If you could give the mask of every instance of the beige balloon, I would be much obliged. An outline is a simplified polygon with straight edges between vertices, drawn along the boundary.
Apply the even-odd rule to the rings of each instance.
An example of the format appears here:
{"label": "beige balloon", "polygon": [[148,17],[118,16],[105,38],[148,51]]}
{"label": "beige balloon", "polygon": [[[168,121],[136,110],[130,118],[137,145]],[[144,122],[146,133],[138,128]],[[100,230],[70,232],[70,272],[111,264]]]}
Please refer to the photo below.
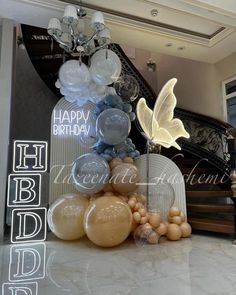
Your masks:
{"label": "beige balloon", "polygon": [[84,228],[87,235],[90,240],[95,244],[102,247],[111,247],[116,246],[120,244],[127,238],[130,233],[132,225],[132,220],[133,220],[131,211],[128,205],[119,198],[114,196],[103,196],[92,203],[87,209],[84,216]]}
{"label": "beige balloon", "polygon": [[160,236],[165,235],[167,231],[167,227],[164,223],[160,223],[159,227],[154,230],[160,235]]}
{"label": "beige balloon", "polygon": [[127,193],[132,192],[137,189],[137,187],[136,183],[138,182],[139,178],[138,170],[136,166],[132,164],[128,163],[123,163],[113,168],[111,175],[111,179],[112,185],[115,191],[122,193]]}
{"label": "beige balloon", "polygon": [[83,195],[74,194],[66,194],[61,196],[51,204],[49,209],[47,219],[48,217],[48,224],[52,232],[59,238],[63,240],[76,240],[84,236],[85,234],[83,223],[84,214],[89,204],[88,198]]}
{"label": "beige balloon", "polygon": [[183,238],[189,237],[191,235],[192,229],[189,223],[184,222],[184,224],[183,222],[180,226],[180,228],[182,235]]}
{"label": "beige balloon", "polygon": [[169,224],[167,228],[167,231],[166,236],[169,240],[174,241],[176,241],[180,239],[182,235],[182,234],[181,230],[179,226],[175,224]]}

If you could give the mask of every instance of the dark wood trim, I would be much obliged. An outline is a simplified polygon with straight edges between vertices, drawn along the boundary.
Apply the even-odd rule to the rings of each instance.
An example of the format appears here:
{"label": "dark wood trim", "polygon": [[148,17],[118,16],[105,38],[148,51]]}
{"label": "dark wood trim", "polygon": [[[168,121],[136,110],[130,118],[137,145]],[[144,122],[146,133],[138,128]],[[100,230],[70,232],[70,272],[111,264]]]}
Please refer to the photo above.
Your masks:
{"label": "dark wood trim", "polygon": [[218,213],[233,213],[235,212],[234,205],[232,204],[195,204],[187,204],[187,208],[188,212],[203,212],[207,213],[211,212]]}
{"label": "dark wood trim", "polygon": [[234,234],[234,222],[229,220],[215,219],[207,219],[193,218],[189,218],[188,221],[194,229],[202,230],[206,231],[219,232],[227,234]]}
{"label": "dark wood trim", "polygon": [[212,191],[208,190],[210,191],[187,191],[186,194],[187,198],[212,198],[225,198],[232,197],[232,192],[230,190],[224,191]]}

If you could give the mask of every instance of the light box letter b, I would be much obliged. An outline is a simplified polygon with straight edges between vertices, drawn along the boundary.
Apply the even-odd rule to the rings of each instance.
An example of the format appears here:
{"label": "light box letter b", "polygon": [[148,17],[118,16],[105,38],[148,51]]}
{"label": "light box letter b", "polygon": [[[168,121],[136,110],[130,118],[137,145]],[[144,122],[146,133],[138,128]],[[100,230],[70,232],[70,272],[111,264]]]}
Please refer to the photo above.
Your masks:
{"label": "light box letter b", "polygon": [[8,207],[36,207],[40,206],[41,202],[41,175],[39,174],[10,174],[8,177],[8,201],[7,203]]}

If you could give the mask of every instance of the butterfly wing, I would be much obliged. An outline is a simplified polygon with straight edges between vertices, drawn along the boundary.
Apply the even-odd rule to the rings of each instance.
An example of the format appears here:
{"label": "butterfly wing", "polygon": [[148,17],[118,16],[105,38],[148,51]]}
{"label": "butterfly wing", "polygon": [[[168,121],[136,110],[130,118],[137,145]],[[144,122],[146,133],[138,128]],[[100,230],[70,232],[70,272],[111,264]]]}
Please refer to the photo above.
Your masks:
{"label": "butterfly wing", "polygon": [[[190,138],[188,133],[187,133],[181,120],[177,119],[173,119],[174,114],[174,110],[176,106],[177,101],[174,92],[174,87],[177,82],[177,79],[173,78],[166,83],[162,89],[158,97],[154,107],[153,114],[152,122],[153,130],[155,129],[156,122],[158,123],[159,129],[163,129],[167,132],[165,134],[166,138],[164,142],[168,143],[169,147],[172,146],[176,147],[177,149],[181,149],[179,145],[175,141],[180,137]],[[153,138],[158,141],[158,134]],[[163,141],[163,135],[162,138]]]}
{"label": "butterfly wing", "polygon": [[162,122],[162,128],[168,130],[168,131],[172,137],[174,141],[180,137],[182,137],[189,138],[190,136],[188,132],[186,131],[182,122],[180,119],[173,119],[173,120],[165,122]]}
{"label": "butterfly wing", "polygon": [[153,115],[160,127],[161,127],[164,122],[172,120],[174,115],[174,109],[176,105],[177,101],[175,96],[173,90],[174,87],[177,82],[177,79],[173,78],[174,79],[169,80],[163,87],[156,101],[153,112]]}
{"label": "butterfly wing", "polygon": [[[137,105],[136,110],[138,120],[147,138],[151,140],[152,138],[152,123],[153,111],[147,106],[146,101],[144,98],[142,98],[138,101]],[[155,125],[155,129],[159,127]]]}

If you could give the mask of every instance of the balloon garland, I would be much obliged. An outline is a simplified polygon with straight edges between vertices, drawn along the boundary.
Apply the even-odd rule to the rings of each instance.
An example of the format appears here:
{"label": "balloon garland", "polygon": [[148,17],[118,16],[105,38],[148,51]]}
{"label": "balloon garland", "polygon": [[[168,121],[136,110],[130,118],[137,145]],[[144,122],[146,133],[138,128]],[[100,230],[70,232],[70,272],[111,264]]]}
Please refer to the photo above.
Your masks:
{"label": "balloon garland", "polygon": [[[135,120],[136,116],[131,103],[138,97],[139,86],[136,80],[128,75],[121,75],[121,62],[118,56],[112,51],[108,49],[101,49],[92,56],[89,69],[82,61],[72,60],[66,61],[59,70],[59,78],[56,82],[56,86],[67,101],[75,103],[93,114],[89,121],[89,132],[79,135],[78,144],[91,149],[91,153],[83,154],[74,161],[71,172],[74,185],[79,194],[69,194],[61,196],[50,206],[48,213],[48,223],[51,230],[58,238],[65,240],[76,240],[85,235],[95,244],[102,247],[111,247],[119,245],[131,234],[137,242],[157,244],[160,237],[165,235],[170,240],[177,240],[183,237],[188,237],[191,233],[191,227],[186,223],[184,214],[175,207],[171,208],[167,217],[168,221],[162,220],[161,208],[155,208],[149,213],[146,207],[146,196],[139,191],[139,172],[135,164],[135,159],[141,155],[129,136],[131,128],[131,122]],[[138,113],[142,117],[143,121],[141,125],[146,131],[148,123],[154,117],[144,104],[146,113],[142,114],[139,103]],[[171,136],[171,145],[175,145],[173,139],[179,136]],[[166,146],[168,144],[162,139]]]}

